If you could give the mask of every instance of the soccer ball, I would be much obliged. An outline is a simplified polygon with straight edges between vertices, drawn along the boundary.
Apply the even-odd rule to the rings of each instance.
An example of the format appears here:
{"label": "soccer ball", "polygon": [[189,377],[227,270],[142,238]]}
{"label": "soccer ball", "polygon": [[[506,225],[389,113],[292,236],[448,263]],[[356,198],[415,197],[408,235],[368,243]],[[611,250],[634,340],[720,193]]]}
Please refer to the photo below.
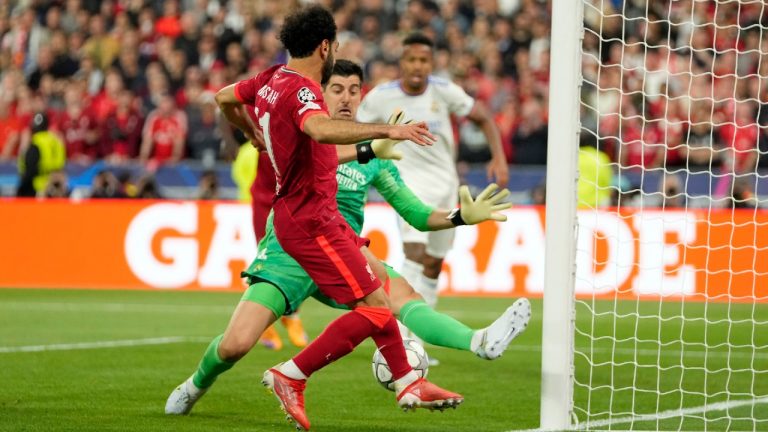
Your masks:
{"label": "soccer ball", "polygon": [[[410,365],[417,375],[422,378],[426,377],[428,373],[429,361],[428,356],[423,347],[415,339],[404,338],[403,342],[407,358]],[[377,348],[373,356],[372,363],[373,374],[375,378],[382,386],[391,391],[394,391],[394,382],[391,371],[384,357]]]}

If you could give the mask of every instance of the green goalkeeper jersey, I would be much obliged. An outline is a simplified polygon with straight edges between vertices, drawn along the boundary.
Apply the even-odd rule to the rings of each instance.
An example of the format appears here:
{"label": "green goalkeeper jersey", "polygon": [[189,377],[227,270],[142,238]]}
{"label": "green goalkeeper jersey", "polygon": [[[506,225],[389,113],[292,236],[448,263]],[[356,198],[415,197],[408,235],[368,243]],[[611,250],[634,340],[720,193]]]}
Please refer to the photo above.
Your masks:
{"label": "green goalkeeper jersey", "polygon": [[360,235],[364,221],[364,207],[368,200],[368,194],[370,187],[374,187],[405,221],[419,230],[427,230],[427,219],[434,209],[420,201],[405,184],[393,162],[389,160],[372,159],[368,164],[361,164],[354,162],[339,165],[337,172],[338,191],[337,196],[337,203],[340,212],[353,230]]}

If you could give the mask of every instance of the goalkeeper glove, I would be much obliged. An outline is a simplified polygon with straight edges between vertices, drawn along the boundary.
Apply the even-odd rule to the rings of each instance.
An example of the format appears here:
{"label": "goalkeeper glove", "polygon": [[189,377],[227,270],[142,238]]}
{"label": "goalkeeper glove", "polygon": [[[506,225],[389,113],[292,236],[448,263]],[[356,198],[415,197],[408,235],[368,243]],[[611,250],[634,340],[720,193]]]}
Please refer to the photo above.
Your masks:
{"label": "goalkeeper glove", "polygon": [[512,204],[508,202],[503,202],[510,194],[509,189],[503,189],[497,193],[499,186],[493,183],[487,186],[473,201],[468,186],[461,186],[459,191],[460,201],[460,207],[452,211],[447,218],[456,226],[465,225],[474,225],[489,220],[504,221],[508,220],[506,216],[498,212],[502,210],[510,208]]}
{"label": "goalkeeper glove", "polygon": [[[369,144],[365,143],[357,145],[357,159],[359,163],[364,164],[375,158],[400,160],[403,156],[401,152],[395,150],[395,146],[403,141],[387,139],[376,139]],[[404,117],[404,111],[397,110],[389,117],[388,124],[392,125],[396,125],[401,123]]]}

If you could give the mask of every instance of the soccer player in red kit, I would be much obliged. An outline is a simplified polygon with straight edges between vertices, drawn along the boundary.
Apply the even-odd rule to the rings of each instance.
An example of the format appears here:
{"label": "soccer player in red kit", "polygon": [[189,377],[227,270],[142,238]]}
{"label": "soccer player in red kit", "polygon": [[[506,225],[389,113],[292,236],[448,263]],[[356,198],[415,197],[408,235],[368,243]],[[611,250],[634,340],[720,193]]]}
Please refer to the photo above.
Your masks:
{"label": "soccer player in red kit", "polygon": [[389,309],[385,288],[377,275],[386,275],[385,270],[367,249],[367,241],[359,238],[345,222],[336,205],[336,171],[338,160],[336,146],[322,143],[353,144],[369,139],[386,138],[411,141],[423,145],[430,145],[434,139],[424,123],[397,125],[364,124],[330,118],[322,96],[320,82],[330,76],[337,47],[335,22],[329,11],[316,5],[298,9],[287,17],[280,32],[280,40],[292,56],[287,65],[277,65],[252,78],[224,88],[217,95],[217,101],[227,119],[252,139],[256,138],[255,126],[245,110],[253,110],[277,179],[276,195],[273,204],[275,234],[285,251],[301,264],[325,295],[351,307],[352,311],[333,321],[320,336],[292,359],[266,371],[262,382],[275,393],[282,406],[299,427],[309,429],[310,424],[305,414],[303,393],[306,380],[312,373],[350,352],[367,337],[372,337],[389,364],[394,377],[398,404],[403,408],[456,406],[463,401],[463,396],[442,389],[417,376],[408,364],[396,320]]}

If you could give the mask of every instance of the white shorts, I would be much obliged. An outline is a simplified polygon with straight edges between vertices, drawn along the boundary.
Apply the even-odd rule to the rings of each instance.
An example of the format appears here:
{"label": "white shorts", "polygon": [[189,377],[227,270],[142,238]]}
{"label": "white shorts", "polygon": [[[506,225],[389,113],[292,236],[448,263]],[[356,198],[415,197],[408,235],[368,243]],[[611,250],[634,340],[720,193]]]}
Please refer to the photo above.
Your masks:
{"label": "white shorts", "polygon": [[[422,232],[411,226],[403,219],[398,217],[401,238],[403,243],[416,243],[426,245],[426,254],[436,258],[444,258],[452,246],[455,234],[455,229]],[[447,187],[440,197],[435,196],[431,199],[423,197],[417,190],[411,188],[415,194],[427,204],[436,208],[440,208],[448,210],[456,208],[458,200],[458,188]]]}

